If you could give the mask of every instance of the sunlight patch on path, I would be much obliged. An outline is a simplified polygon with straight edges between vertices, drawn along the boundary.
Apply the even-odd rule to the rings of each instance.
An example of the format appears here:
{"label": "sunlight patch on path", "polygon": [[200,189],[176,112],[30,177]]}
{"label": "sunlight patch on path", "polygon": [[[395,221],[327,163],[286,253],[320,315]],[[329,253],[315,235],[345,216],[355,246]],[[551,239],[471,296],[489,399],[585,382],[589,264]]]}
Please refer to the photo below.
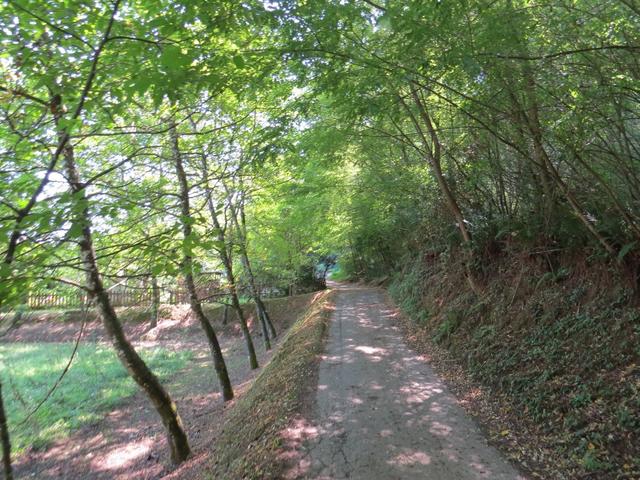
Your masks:
{"label": "sunlight patch on path", "polygon": [[284,477],[290,479],[347,479],[377,480],[406,479],[471,480],[475,479],[518,480],[524,479],[494,448],[490,447],[477,427],[465,414],[422,357],[409,349],[404,342],[401,333],[391,320],[398,313],[384,304],[382,295],[377,289],[349,287],[340,290],[333,315],[326,352],[320,365],[315,403],[311,417],[299,419],[297,426],[287,430],[290,468]]}

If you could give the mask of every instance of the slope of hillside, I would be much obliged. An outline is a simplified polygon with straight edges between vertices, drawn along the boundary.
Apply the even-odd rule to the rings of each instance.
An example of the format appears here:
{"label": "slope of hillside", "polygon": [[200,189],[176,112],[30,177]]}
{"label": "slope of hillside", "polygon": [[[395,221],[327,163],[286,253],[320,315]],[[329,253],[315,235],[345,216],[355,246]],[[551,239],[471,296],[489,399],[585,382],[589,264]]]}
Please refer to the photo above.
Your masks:
{"label": "slope of hillside", "polygon": [[393,278],[389,291],[412,320],[404,323],[412,342],[431,354],[441,373],[447,376],[469,409],[479,416],[498,444],[520,459],[542,478],[602,479],[637,478],[640,474],[640,316],[633,287],[617,265],[590,264],[584,259],[555,259],[552,271],[546,259],[502,257],[495,260],[492,272],[486,275],[482,294],[476,296],[469,288],[461,265],[425,257],[408,265]]}

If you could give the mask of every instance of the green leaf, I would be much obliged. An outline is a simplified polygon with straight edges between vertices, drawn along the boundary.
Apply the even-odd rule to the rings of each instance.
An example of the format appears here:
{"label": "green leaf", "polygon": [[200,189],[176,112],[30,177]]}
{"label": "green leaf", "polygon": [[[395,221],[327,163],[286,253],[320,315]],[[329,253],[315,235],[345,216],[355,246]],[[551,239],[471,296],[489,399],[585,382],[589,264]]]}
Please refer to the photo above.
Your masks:
{"label": "green leaf", "polygon": [[72,119],[61,118],[60,120],[59,118],[58,124],[59,128],[69,133],[80,124],[80,118]]}
{"label": "green leaf", "polygon": [[627,244],[622,247],[619,252],[617,258],[618,263],[621,263],[625,256],[636,246],[637,242],[638,241],[634,241],[632,242]]}
{"label": "green leaf", "polygon": [[170,46],[165,47],[160,57],[160,64],[170,70],[178,70],[188,66],[191,60],[188,56],[182,53],[181,49],[175,46],[170,45]]}
{"label": "green leaf", "polygon": [[154,82],[154,78],[150,75],[140,75],[136,80],[133,86],[133,90],[141,96],[145,94],[150,87]]}
{"label": "green leaf", "polygon": [[83,229],[83,224],[79,222],[73,222],[73,223],[69,230],[68,234],[71,239],[77,239],[81,237]]}
{"label": "green leaf", "polygon": [[233,62],[237,68],[244,68],[245,64],[245,62],[244,57],[240,55],[237,55],[233,57]]}
{"label": "green leaf", "polygon": [[152,265],[150,270],[152,275],[157,276],[165,272],[166,268],[166,266],[162,264],[154,264],[156,265]]}

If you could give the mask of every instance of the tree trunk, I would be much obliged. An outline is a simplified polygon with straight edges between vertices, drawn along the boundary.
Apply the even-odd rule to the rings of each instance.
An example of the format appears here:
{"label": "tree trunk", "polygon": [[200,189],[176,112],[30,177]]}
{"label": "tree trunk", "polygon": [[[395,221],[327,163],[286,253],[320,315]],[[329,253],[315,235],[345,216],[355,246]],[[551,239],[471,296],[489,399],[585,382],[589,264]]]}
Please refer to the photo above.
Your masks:
{"label": "tree trunk", "polygon": [[575,214],[580,220],[586,228],[611,256],[616,255],[616,249],[602,236],[588,216],[574,193],[563,179],[548,155],[543,143],[543,135],[538,113],[537,100],[535,94],[535,82],[531,73],[529,72],[530,77],[527,78],[527,91],[530,103],[528,113],[525,117],[526,122],[531,135],[534,146],[534,153],[537,159],[544,167],[565,197],[571,206]]}
{"label": "tree trunk", "polygon": [[171,452],[171,458],[174,463],[182,463],[190,454],[190,449],[184,428],[176,406],[157,378],[138,354],[126,337],[119,320],[111,303],[102,281],[93,247],[90,216],[87,206],[88,202],[83,185],[80,181],[74,157],[72,145],[67,144],[63,152],[70,187],[77,201],[85,206],[78,212],[73,220],[75,224],[81,226],[81,233],[79,241],[80,254],[86,277],[87,286],[91,296],[95,299],[97,307],[107,333],[121,362],[135,381],[145,392],[152,402],[163,422]]}
{"label": "tree trunk", "polygon": [[422,101],[419,96],[414,83],[410,81],[411,96],[422,120],[426,127],[430,137],[432,145],[430,145],[416,121],[418,120],[413,119],[417,130],[423,142],[424,148],[427,154],[427,159],[431,167],[437,182],[448,206],[456,221],[465,244],[470,244],[471,240],[471,236],[466,226],[465,220],[457,201],[446,180],[443,175],[441,163],[441,144],[430,117]]}
{"label": "tree trunk", "polygon": [[246,250],[245,245],[244,234],[241,239],[240,255],[243,268],[248,279],[252,298],[253,298],[256,305],[256,309],[260,320],[263,325],[263,330],[269,329],[272,338],[276,338],[277,333],[264,304],[261,298],[259,290],[257,287],[253,273]]}
{"label": "tree trunk", "polygon": [[[529,144],[525,150],[530,150],[527,160],[532,183],[535,185],[536,190],[532,205],[543,220],[547,230],[556,223],[557,212],[556,207],[557,194],[552,176],[548,169],[543,157],[543,151],[541,138],[536,141],[531,141],[529,118],[534,119],[538,123],[538,107],[535,98],[535,84],[533,73],[526,64],[521,74],[524,78],[525,83],[522,87],[510,69],[507,73],[507,78],[505,82],[505,88],[511,101],[513,112],[512,119],[521,144],[525,145]],[[521,103],[518,96],[522,90],[526,95],[526,105]],[[527,46],[521,46],[524,55],[528,54]]]}
{"label": "tree trunk", "polygon": [[466,223],[460,207],[442,172],[441,159],[441,146],[437,131],[436,131],[429,114],[417,91],[416,86],[413,82],[409,82],[411,96],[422,121],[426,127],[431,141],[430,145],[418,121],[405,103],[405,107],[423,144],[427,159],[430,165],[440,189],[444,197],[448,207],[456,221],[463,240],[464,245],[467,247],[465,263],[466,274],[469,285],[474,292],[478,295],[483,291],[477,280],[471,266],[473,254],[471,248],[471,235],[467,228]]}
{"label": "tree trunk", "polygon": [[[6,411],[4,405],[4,399],[2,393],[2,384],[0,379],[0,441],[2,448],[2,459],[4,476],[6,480],[13,480],[13,472],[11,460],[11,447],[10,436],[7,422]],[[5,265],[10,265],[14,258],[5,258],[4,261]],[[21,311],[17,311],[16,317],[21,317]],[[11,324],[16,325],[16,321],[15,317]],[[0,299],[0,307],[2,303]]]}
{"label": "tree trunk", "polygon": [[[231,197],[227,190],[227,195],[229,199],[232,219],[239,237],[239,246],[241,261],[243,268],[248,279],[251,295],[255,302],[260,322],[263,324],[263,332],[268,326],[272,338],[277,338],[277,333],[259,293],[249,259],[247,248],[247,241],[246,226],[243,199],[238,207],[240,211],[231,203]],[[267,337],[265,334],[265,344]]]}
{"label": "tree trunk", "polygon": [[189,301],[191,310],[203,329],[207,338],[214,362],[214,367],[217,373],[223,396],[223,401],[229,401],[234,398],[234,394],[220,345],[214,330],[203,311],[201,303],[198,298],[192,274],[185,274],[185,282],[189,296]]}
{"label": "tree trunk", "polygon": [[13,473],[11,461],[11,446],[6,415],[4,407],[4,402],[2,394],[2,385],[0,382],[0,439],[2,446],[3,468],[4,476],[6,480],[13,480]]}
{"label": "tree trunk", "polygon": [[[224,401],[230,401],[234,396],[225,361],[215,332],[204,312],[200,301],[198,297],[193,275],[193,257],[188,250],[184,255],[183,264],[185,283],[189,296],[190,308],[206,334],[223,395]],[[191,238],[193,231],[192,227],[189,194],[189,188],[179,146],[179,137],[175,122],[171,122],[169,133],[170,133],[172,154],[180,191],[181,219],[184,240]]]}
{"label": "tree trunk", "polygon": [[255,298],[256,304],[259,311],[266,325],[269,329],[272,338],[277,338],[277,332],[272,322],[271,318],[261,297],[258,289],[258,292]]}
{"label": "tree trunk", "polygon": [[231,284],[232,293],[231,291],[232,305],[239,319],[240,324],[247,347],[251,369],[257,369],[259,365],[257,359],[255,350],[244,314],[236,291],[235,284]]}
{"label": "tree trunk", "polygon": [[225,325],[228,323],[229,311],[229,305],[225,303],[224,308],[223,306],[222,324]]}
{"label": "tree trunk", "polygon": [[599,184],[608,195],[617,210],[627,223],[627,224],[633,231],[638,239],[640,240],[640,227],[637,225],[635,220],[614,191],[601,174],[596,171],[578,152],[574,150],[574,156]]}
{"label": "tree trunk", "polygon": [[214,207],[211,193],[207,188],[207,202],[211,218],[216,231],[217,238],[220,244],[218,251],[220,259],[223,264],[226,279],[230,289],[230,295],[233,308],[236,312],[245,341],[249,357],[251,368],[254,369],[258,368],[258,363],[255,349],[242,308],[239,301],[232,262],[225,236],[224,230],[223,230]]}
{"label": "tree trunk", "polygon": [[266,322],[258,305],[256,303],[256,318],[260,323],[262,329],[263,339],[264,337],[265,348],[267,351],[271,349],[271,340],[269,336],[269,331],[268,331]]}
{"label": "tree trunk", "polygon": [[[552,185],[555,184],[568,202],[574,213],[592,235],[610,255],[616,255],[616,250],[602,234],[598,231],[573,192],[551,160],[544,146],[543,138],[543,132],[539,116],[539,110],[537,96],[537,87],[534,73],[529,64],[525,63],[522,70],[527,105],[523,108],[519,107],[515,92],[510,91],[512,102],[522,118],[522,122],[529,133],[533,144],[533,161],[541,173],[542,184],[545,190],[545,198],[543,202],[548,215],[554,214],[554,198]],[[517,40],[516,44],[524,55],[528,55],[526,42],[521,35],[522,31],[519,27],[519,22],[513,20],[509,25],[514,31],[514,36]],[[513,5],[511,1],[506,4],[510,13],[515,11]]]}
{"label": "tree trunk", "polygon": [[[241,306],[239,301],[233,268],[231,250],[226,241],[225,233],[218,219],[211,190],[208,183],[208,168],[206,156],[202,153],[201,158],[205,182],[204,186],[206,194],[207,206],[215,229],[217,238],[220,244],[218,251],[219,257],[223,265],[225,272],[225,276],[229,285],[232,306],[236,312],[243,335],[247,349],[250,365],[252,369],[257,369],[259,366],[252,338]],[[227,312],[225,305],[225,324]]]}
{"label": "tree trunk", "polygon": [[160,292],[156,277],[152,276],[151,280],[152,290],[152,309],[151,328],[155,328],[158,324],[160,305]]}
{"label": "tree trunk", "polygon": [[[58,144],[53,154],[43,178],[25,206],[19,211],[14,228],[10,236],[4,260],[5,265],[9,266],[12,264],[21,234],[21,223],[28,216],[48,182],[50,177],[69,142],[70,136],[68,132],[61,131],[58,136]],[[72,113],[71,119],[75,120],[79,118],[83,110],[87,98],[95,79],[99,60],[105,46],[108,41],[122,0],[116,0],[112,6],[110,18],[100,42],[93,50],[91,66],[83,87],[79,101]],[[5,480],[13,480],[13,474],[11,459],[11,446],[0,383],[0,441],[2,445],[3,471],[5,475]],[[61,98],[58,94],[51,101],[49,107],[57,127],[62,114],[61,103]]]}
{"label": "tree trunk", "polygon": [[542,132],[540,127],[538,105],[535,95],[535,82],[533,74],[528,66],[525,66],[526,86],[526,91],[529,98],[528,113],[522,113],[535,127],[530,130],[533,135],[533,155],[535,159],[535,163],[540,173],[539,179],[544,193],[544,198],[542,204],[547,226],[554,224],[555,206],[555,194],[552,177],[545,159],[546,153],[542,141]]}

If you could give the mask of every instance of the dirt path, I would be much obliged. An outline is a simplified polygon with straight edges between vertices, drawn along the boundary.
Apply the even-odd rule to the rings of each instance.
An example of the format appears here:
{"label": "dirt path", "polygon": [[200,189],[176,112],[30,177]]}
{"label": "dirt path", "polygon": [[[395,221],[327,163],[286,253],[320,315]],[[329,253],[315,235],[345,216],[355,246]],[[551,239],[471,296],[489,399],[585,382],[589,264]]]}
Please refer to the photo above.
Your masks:
{"label": "dirt path", "polygon": [[330,329],[326,353],[320,366],[318,386],[313,413],[313,425],[306,428],[308,439],[303,448],[303,457],[288,476],[292,478],[327,479],[431,479],[448,480],[487,479],[524,479],[494,448],[490,447],[473,421],[467,417],[456,401],[422,358],[405,345],[400,331],[391,320],[396,311],[385,304],[383,294],[378,289],[341,286],[339,292]]}

